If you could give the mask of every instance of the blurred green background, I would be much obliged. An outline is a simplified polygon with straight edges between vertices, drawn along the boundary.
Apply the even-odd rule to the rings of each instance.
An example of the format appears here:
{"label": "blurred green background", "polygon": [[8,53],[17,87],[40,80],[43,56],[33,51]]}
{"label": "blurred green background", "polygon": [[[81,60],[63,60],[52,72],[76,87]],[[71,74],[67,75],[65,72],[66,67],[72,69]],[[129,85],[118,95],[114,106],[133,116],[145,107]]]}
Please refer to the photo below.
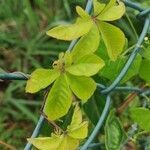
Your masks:
{"label": "blurred green background", "polygon": [[[73,21],[76,16],[75,10],[75,6],[79,5],[85,8],[86,0],[0,0],[0,72],[13,72],[18,71],[30,74],[34,70],[41,67],[48,68],[50,67],[53,61],[57,58],[57,54],[61,51],[65,51],[70,43],[66,42],[58,41],[48,37],[45,33],[48,29],[58,24]],[[40,108],[42,104],[43,98],[43,92],[35,95],[25,94],[25,81],[8,81],[6,82],[0,81],[0,150],[13,149],[22,150],[26,142],[26,137],[29,137],[31,134],[40,114]],[[141,28],[142,27],[136,19],[135,16],[136,12],[130,9],[127,17],[115,23],[126,33],[126,35],[130,40],[130,45],[133,45],[136,41]],[[145,7],[150,6],[150,1],[148,0],[144,1],[140,0],[138,1]],[[134,28],[130,28],[131,20]],[[9,145],[4,145],[7,143]]]}

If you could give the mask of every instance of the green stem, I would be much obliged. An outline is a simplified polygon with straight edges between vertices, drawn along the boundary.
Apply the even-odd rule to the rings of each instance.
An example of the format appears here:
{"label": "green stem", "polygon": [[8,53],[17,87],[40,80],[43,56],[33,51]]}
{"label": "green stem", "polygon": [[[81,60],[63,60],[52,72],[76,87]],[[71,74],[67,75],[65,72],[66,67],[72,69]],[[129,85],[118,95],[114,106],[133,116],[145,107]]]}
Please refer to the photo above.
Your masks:
{"label": "green stem", "polygon": [[134,33],[137,40],[138,40],[138,35],[134,26],[128,14],[126,12],[125,15]]}
{"label": "green stem", "polygon": [[135,140],[137,140],[139,136],[145,135],[150,133],[147,131],[140,131],[142,132],[138,132],[135,136]]}
{"label": "green stem", "polygon": [[134,45],[130,47],[121,54],[121,57],[123,57],[134,48],[135,48],[136,45],[134,43]]}

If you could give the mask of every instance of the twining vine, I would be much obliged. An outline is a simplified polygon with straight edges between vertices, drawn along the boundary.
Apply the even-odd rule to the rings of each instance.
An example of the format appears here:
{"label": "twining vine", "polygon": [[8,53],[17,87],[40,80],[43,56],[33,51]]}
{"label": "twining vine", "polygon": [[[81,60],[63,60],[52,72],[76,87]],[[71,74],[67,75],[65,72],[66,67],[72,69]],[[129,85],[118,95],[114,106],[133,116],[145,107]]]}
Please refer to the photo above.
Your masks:
{"label": "twining vine", "polygon": [[[113,25],[112,22],[121,18],[126,13],[126,8],[123,2],[114,0],[111,0],[107,3],[101,3],[97,0],[93,0],[93,10],[91,16],[79,6],[76,7],[76,11],[78,16],[74,24],[61,25],[47,31],[47,35],[60,40],[70,41],[80,38],[75,45],[70,47],[66,52],[60,53],[57,60],[48,69],[40,68],[36,69],[30,76],[24,76],[25,79],[28,79],[26,87],[26,93],[35,93],[46,88],[47,93],[44,105],[42,108],[42,116],[34,136],[28,139],[28,142],[41,150],[76,150],[88,136],[88,126],[90,125],[90,121],[85,117],[87,121],[84,121],[83,116],[85,116],[82,110],[82,106],[87,102],[96,91],[97,87],[102,89],[101,94],[107,94],[106,98],[106,102],[103,113],[90,137],[81,149],[81,150],[85,150],[88,148],[98,132],[109,110],[111,101],[110,93],[115,87],[115,90],[133,91],[141,94],[147,98],[150,92],[145,90],[145,87],[149,87],[150,81],[149,73],[150,74],[150,54],[148,49],[144,49],[141,54],[137,54],[142,47],[141,46],[144,38],[145,38],[145,42],[143,46],[149,45],[149,38],[145,37],[148,30],[150,22],[148,16],[145,22],[144,28],[138,41],[132,48],[128,48],[128,41],[123,32],[118,27]],[[121,113],[137,94],[133,93],[127,98],[126,102],[116,110],[112,109],[109,114],[106,121],[104,130],[105,134],[105,146],[107,150],[113,150],[122,149],[129,139],[128,135],[125,131],[119,119],[116,115],[116,113]],[[136,140],[141,133],[141,129],[146,135],[150,130],[150,111],[148,108],[150,105],[147,101],[147,108],[137,107],[130,110],[131,117],[132,121],[137,123],[140,131],[134,138]],[[142,89],[134,88],[116,87],[121,80],[121,83],[125,83],[135,75],[137,75],[147,83]],[[43,116],[54,128],[54,130],[49,137],[42,137],[34,138],[37,134],[36,132],[43,121]],[[97,74],[100,78],[104,78],[113,83],[107,88],[103,85],[95,82],[95,78],[91,77]],[[145,11],[138,6],[130,2],[131,6],[142,12],[138,17],[146,16],[150,12],[149,8]],[[63,128],[57,125],[57,122],[62,122],[65,116],[69,116],[70,122]],[[134,49],[130,56],[128,54],[133,47]]]}
{"label": "twining vine", "polygon": [[[94,0],[93,3],[94,11],[91,16],[85,11],[77,5],[76,10],[79,16],[74,24],[68,25],[61,25],[50,30],[46,33],[50,36],[62,40],[71,40],[75,39],[80,38],[79,40],[73,48],[71,52],[67,51],[64,53],[60,53],[58,60],[54,61],[53,66],[52,64],[53,69],[38,69],[34,71],[31,75],[30,79],[27,81],[26,92],[30,93],[34,93],[39,91],[47,87],[53,83],[52,87],[47,95],[47,96],[43,110],[44,115],[47,120],[54,121],[67,114],[70,108],[73,103],[78,103],[78,99],[81,99],[84,103],[93,95],[96,88],[96,82],[90,77],[98,73],[105,66],[105,62],[98,56],[94,53],[97,49],[99,45],[99,42],[103,40],[110,60],[115,61],[121,53],[123,51],[126,39],[124,33],[117,27],[107,22],[116,20],[121,18],[125,12],[125,6],[123,2],[116,2],[115,0],[111,0],[108,4],[100,3],[96,0]],[[87,124],[80,125],[82,121],[76,122],[73,118],[71,123],[73,127],[70,129],[71,131],[62,132],[62,130],[53,133],[50,138],[45,138],[29,139],[29,142],[39,149],[58,149],[73,150],[77,148],[80,144],[74,139],[82,139],[86,137],[88,133],[87,130],[88,127]],[[80,116],[74,118],[80,121]],[[74,114],[76,116],[76,109]],[[70,134],[73,132],[75,134]]]}

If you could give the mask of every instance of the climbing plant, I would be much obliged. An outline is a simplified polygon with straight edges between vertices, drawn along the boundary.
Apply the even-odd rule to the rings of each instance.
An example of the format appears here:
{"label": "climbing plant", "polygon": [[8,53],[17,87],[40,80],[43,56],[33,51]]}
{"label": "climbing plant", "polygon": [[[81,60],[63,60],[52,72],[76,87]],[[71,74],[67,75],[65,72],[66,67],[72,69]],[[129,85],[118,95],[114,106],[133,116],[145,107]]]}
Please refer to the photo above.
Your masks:
{"label": "climbing plant", "polygon": [[[52,121],[60,118],[68,113],[69,109],[73,103],[78,103],[77,99],[81,99],[85,103],[93,94],[96,89],[96,84],[94,80],[89,76],[92,76],[99,72],[103,68],[105,64],[103,60],[98,56],[94,53],[97,49],[101,40],[103,40],[106,47],[107,52],[109,56],[110,60],[115,61],[119,56],[123,50],[125,43],[125,36],[123,32],[117,27],[106,22],[107,21],[113,21],[121,18],[125,12],[125,6],[123,2],[118,2],[118,5],[115,0],[111,0],[108,4],[98,2],[97,0],[93,0],[94,11],[91,16],[79,6],[76,7],[76,10],[79,16],[74,24],[68,25],[61,25],[52,29],[47,32],[47,36],[48,35],[58,39],[65,40],[71,40],[75,39],[80,38],[72,50],[64,53],[60,53],[58,60],[53,62],[53,69],[38,69],[34,71],[31,75],[29,80],[27,81],[26,92],[33,93],[37,92],[42,89],[45,88],[54,82],[46,97],[46,98],[43,110],[44,115],[48,120]],[[87,124],[81,125],[80,116],[76,116],[75,118],[79,119],[80,121],[75,124],[71,123],[75,127],[71,127],[73,131],[68,131],[67,129],[66,133],[61,133],[61,131],[54,136],[52,132],[52,138],[40,138],[28,140],[39,149],[60,149],[71,150],[76,149],[79,145],[75,139],[75,138],[80,139],[87,137],[87,133],[83,132],[87,131]],[[70,132],[72,132],[76,135],[71,135],[70,139]],[[74,122],[74,118],[73,118],[72,122]],[[56,141],[58,137],[58,143]],[[68,134],[68,136],[64,135]]]}
{"label": "climbing plant", "polygon": [[[148,140],[150,129],[150,110],[149,95],[150,93],[148,88],[150,83],[150,59],[149,46],[150,44],[149,37],[145,37],[149,29],[150,19],[149,15],[150,9],[144,10],[136,4],[126,1],[122,2],[122,1],[111,0],[107,2],[101,2],[97,0],[89,1],[88,2],[86,11],[79,6],[76,6],[77,18],[73,24],[64,24],[54,27],[45,33],[52,38],[55,38],[59,40],[69,41],[74,40],[71,44],[68,50],[59,54],[58,59],[54,61],[52,65],[48,68],[39,68],[32,72],[30,76],[19,74],[18,78],[27,79],[26,90],[27,93],[35,93],[45,89],[46,93],[44,96],[41,116],[36,128],[31,138],[28,138],[28,143],[25,148],[25,150],[31,149],[31,144],[38,149],[43,150],[73,150],[78,149],[85,150],[89,148],[93,149],[99,147],[109,150],[117,150],[125,148],[129,142],[136,143],[138,140],[139,136],[145,136]],[[145,19],[143,30],[136,45],[129,46],[128,39],[123,32],[118,26],[114,25],[114,21],[121,19],[126,13],[126,9],[125,4],[142,12],[137,16]],[[111,103],[112,91],[129,91],[133,92],[125,100],[122,105],[115,109]],[[118,83],[123,84],[125,83],[136,76],[145,81],[145,85],[140,88],[122,87],[118,87]],[[39,130],[45,118],[53,127],[53,131],[49,133],[49,137],[35,137],[39,134]],[[131,123],[126,128],[125,124],[127,119],[129,119]],[[146,102],[142,104],[139,100],[140,95]],[[95,126],[93,131],[89,137],[90,129]],[[5,74],[0,76],[3,80],[6,76]],[[146,139],[146,148],[150,145]],[[122,112],[127,108],[128,114]],[[108,88],[106,84],[113,82]],[[97,113],[101,115],[97,120]],[[102,112],[101,109],[104,105],[104,109]],[[142,52],[138,53],[141,48]],[[137,105],[133,101],[137,101]],[[145,43],[142,44],[145,38]],[[91,5],[93,8],[91,12]],[[103,126],[102,130],[99,129]],[[99,135],[96,139],[96,135]],[[98,143],[92,143],[93,141]],[[105,147],[102,143],[105,143]]]}

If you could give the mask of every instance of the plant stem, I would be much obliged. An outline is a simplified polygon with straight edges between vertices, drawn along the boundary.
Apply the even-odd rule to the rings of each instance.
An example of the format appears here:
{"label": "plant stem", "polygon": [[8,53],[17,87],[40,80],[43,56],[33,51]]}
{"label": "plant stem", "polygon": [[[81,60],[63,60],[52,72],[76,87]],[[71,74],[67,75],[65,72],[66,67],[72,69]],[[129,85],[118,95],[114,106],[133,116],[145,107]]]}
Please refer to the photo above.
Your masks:
{"label": "plant stem", "polygon": [[16,148],[0,140],[0,144],[4,146],[6,146],[4,147],[10,150],[16,150]]}
{"label": "plant stem", "polygon": [[134,26],[128,14],[126,12],[125,15],[134,33],[137,40],[138,40],[138,35]]}
{"label": "plant stem", "polygon": [[135,48],[136,45],[133,45],[130,47],[121,54],[121,58],[122,57],[124,56],[134,48]]}
{"label": "plant stem", "polygon": [[47,120],[49,124],[53,126],[56,131],[62,131],[60,132],[65,133],[65,131],[53,121],[49,120],[45,113],[43,111],[42,113],[43,117]]}
{"label": "plant stem", "polygon": [[[138,94],[139,93],[134,92],[130,94],[129,94],[127,98],[125,100],[123,104],[122,103],[120,107],[119,105],[119,108],[117,110],[117,114],[120,115],[124,110],[124,109],[128,107],[129,103],[133,101],[134,99]],[[147,86],[145,84],[141,86],[140,89],[142,90]]]}

